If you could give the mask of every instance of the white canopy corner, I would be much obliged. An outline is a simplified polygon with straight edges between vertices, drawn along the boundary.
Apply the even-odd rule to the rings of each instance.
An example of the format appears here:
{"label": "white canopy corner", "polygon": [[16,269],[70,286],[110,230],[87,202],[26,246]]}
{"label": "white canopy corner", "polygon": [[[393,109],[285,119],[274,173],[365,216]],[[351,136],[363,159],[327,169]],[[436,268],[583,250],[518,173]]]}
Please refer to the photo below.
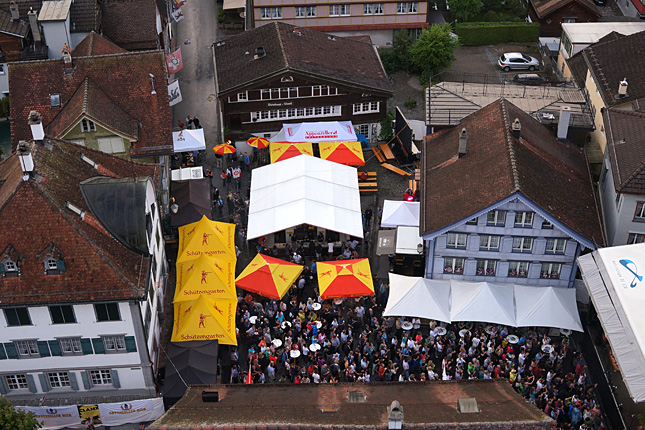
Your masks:
{"label": "white canopy corner", "polygon": [[506,285],[496,284],[484,282],[466,282],[451,280],[451,306],[450,315],[451,321],[468,321],[487,322],[511,326],[515,326],[515,307],[513,297],[513,289]]}
{"label": "white canopy corner", "polygon": [[278,142],[282,141],[291,142],[348,142],[357,141],[356,133],[351,121],[325,121],[323,122],[308,122],[293,124],[283,124],[283,127],[277,135],[271,139],[271,142]]}
{"label": "white canopy corner", "polygon": [[386,228],[395,228],[399,226],[407,226],[418,227],[419,225],[420,211],[420,202],[412,202],[400,201],[384,200],[381,227]]}
{"label": "white canopy corner", "polygon": [[396,242],[395,253],[398,254],[419,255],[417,248],[418,244],[423,244],[423,240],[419,234],[419,227],[398,226],[396,232]]}
{"label": "white canopy corner", "polygon": [[203,178],[203,169],[200,165],[195,167],[189,167],[171,170],[171,181],[177,181],[186,180],[199,179]]}
{"label": "white canopy corner", "polygon": [[432,319],[449,323],[450,321],[450,281],[432,280],[416,277],[411,277],[389,273],[390,287],[390,291],[387,304],[383,316],[402,316]]}
{"label": "white canopy corner", "polygon": [[301,155],[273,164],[267,165],[253,170],[251,180],[251,193],[249,209],[247,238],[252,239],[300,225],[306,224],[357,237],[363,237],[362,216],[357,172],[355,168],[306,155]]}
{"label": "white canopy corner", "polygon": [[514,285],[514,289],[516,308],[516,325],[519,327],[528,327],[533,326],[561,328],[583,332],[576,303],[576,290],[571,288],[539,287]]}
{"label": "white canopy corner", "polygon": [[173,138],[174,152],[176,153],[183,152],[187,152],[206,149],[204,133],[203,129],[183,129],[172,133]]}

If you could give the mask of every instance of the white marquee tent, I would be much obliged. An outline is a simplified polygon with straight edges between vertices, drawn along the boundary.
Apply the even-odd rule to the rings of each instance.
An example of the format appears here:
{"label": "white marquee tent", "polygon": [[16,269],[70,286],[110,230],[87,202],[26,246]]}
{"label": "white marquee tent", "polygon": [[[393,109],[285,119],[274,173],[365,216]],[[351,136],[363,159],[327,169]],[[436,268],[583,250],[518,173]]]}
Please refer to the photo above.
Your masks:
{"label": "white marquee tent", "polygon": [[407,226],[418,227],[419,225],[420,209],[420,202],[410,202],[400,201],[384,200],[381,227],[386,228],[395,228],[399,226]]}
{"label": "white marquee tent", "polygon": [[452,280],[451,291],[452,302],[450,311],[451,321],[467,321],[488,322],[512,326],[515,326],[515,317],[513,297],[513,288],[509,286],[484,282],[461,282]]}
{"label": "white marquee tent", "polygon": [[389,273],[390,285],[390,293],[387,305],[383,314],[385,316],[405,316],[432,319],[445,322],[450,322],[449,306],[450,300],[450,281],[438,280],[433,280],[416,277],[411,277]]}
{"label": "white marquee tent", "polygon": [[174,153],[184,152],[189,152],[199,150],[206,150],[204,133],[203,129],[184,129],[179,131],[175,131],[172,133],[173,137]]}
{"label": "white marquee tent", "polygon": [[579,331],[583,331],[576,304],[576,290],[572,288],[535,287],[515,285],[514,289],[515,293],[516,309],[516,327],[530,327],[535,326],[544,327],[549,326]]}
{"label": "white marquee tent", "polygon": [[417,248],[419,244],[423,244],[423,239],[419,235],[419,227],[398,226],[396,232],[396,244],[395,253],[398,254],[419,255],[418,248]]}
{"label": "white marquee tent", "polygon": [[631,397],[636,402],[645,402],[645,314],[643,310],[645,306],[645,243],[631,245],[603,248],[578,258],[578,263],[586,286],[606,336],[610,344]]}
{"label": "white marquee tent", "polygon": [[358,141],[351,121],[326,121],[324,122],[309,122],[293,124],[283,124],[283,127],[278,134],[271,139],[271,142],[347,142]]}
{"label": "white marquee tent", "polygon": [[303,224],[307,224],[358,237],[363,237],[362,218],[357,172],[355,168],[306,155],[300,155],[280,162],[254,169],[252,173],[247,238],[251,239]]}

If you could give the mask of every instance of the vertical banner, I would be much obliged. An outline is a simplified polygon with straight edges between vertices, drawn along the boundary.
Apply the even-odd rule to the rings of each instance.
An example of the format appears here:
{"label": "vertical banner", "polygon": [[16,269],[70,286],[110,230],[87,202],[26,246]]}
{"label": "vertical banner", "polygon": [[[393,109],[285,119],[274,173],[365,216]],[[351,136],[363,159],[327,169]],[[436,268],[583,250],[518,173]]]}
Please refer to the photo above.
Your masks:
{"label": "vertical banner", "polygon": [[88,419],[92,418],[95,424],[101,424],[100,414],[99,410],[99,406],[95,404],[96,405],[79,405],[78,408],[79,414],[84,425]]}
{"label": "vertical banner", "polygon": [[175,52],[166,55],[166,59],[169,71],[169,73],[173,74],[179,71],[183,68],[183,64],[181,52],[181,48],[178,48]]}
{"label": "vertical banner", "polygon": [[176,22],[178,22],[184,18],[183,12],[181,8],[179,8],[174,11],[170,13],[175,21]]}
{"label": "vertical banner", "polygon": [[183,6],[184,2],[185,1],[179,0],[173,0],[173,2],[177,8],[181,8]]}
{"label": "vertical banner", "polygon": [[177,104],[182,101],[182,97],[180,89],[178,79],[168,85],[169,105],[173,106]]}

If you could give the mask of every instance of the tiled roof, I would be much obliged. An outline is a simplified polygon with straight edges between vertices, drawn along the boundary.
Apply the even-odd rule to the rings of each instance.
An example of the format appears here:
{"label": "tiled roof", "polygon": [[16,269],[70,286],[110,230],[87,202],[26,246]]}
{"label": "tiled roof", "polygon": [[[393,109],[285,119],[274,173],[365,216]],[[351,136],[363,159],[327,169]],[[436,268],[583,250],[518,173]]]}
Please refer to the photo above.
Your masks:
{"label": "tiled roof", "polygon": [[[645,50],[645,31],[619,38],[592,45],[582,51],[583,56],[605,103],[606,107],[631,101],[645,96],[645,82],[642,78],[643,62],[643,54]],[[618,97],[619,83],[626,78],[628,83],[627,97]]]}
{"label": "tiled roof", "polygon": [[[28,23],[28,13],[31,7],[37,13],[41,10],[42,0],[15,0],[18,7],[20,19]],[[10,13],[10,8],[11,0],[0,0],[0,10]]]}
{"label": "tiled roof", "polygon": [[65,134],[82,116],[86,116],[103,127],[134,140],[138,139],[138,121],[127,113],[105,94],[96,83],[87,77],[74,94],[69,101],[47,127],[47,135],[59,138],[63,138]]}
{"label": "tiled roof", "polygon": [[591,0],[530,0],[533,7],[539,18],[543,19],[552,13],[573,2],[578,4],[588,9],[598,17],[603,16]]}
{"label": "tiled roof", "polygon": [[[588,69],[585,60],[581,51],[566,60],[575,82],[579,88],[584,88]],[[615,31],[612,31],[597,42],[599,44],[620,39],[625,37],[627,37]]]}
{"label": "tiled roof", "polygon": [[72,53],[73,57],[80,57],[93,56],[124,53],[128,51],[120,47],[96,33],[97,32],[92,31],[75,47]]}
{"label": "tiled roof", "polygon": [[[131,149],[132,156],[160,155],[172,153],[171,119],[166,80],[167,73],[165,60],[162,51],[150,51],[86,57],[73,58],[74,72],[69,74],[64,73],[63,59],[10,63],[9,68],[9,89],[20,96],[11,99],[11,123],[12,145],[14,149],[19,140],[31,138],[31,134],[27,121],[30,110],[36,110],[42,115],[44,127],[48,126],[72,98],[87,77],[98,86],[113,103],[121,107],[128,115],[141,123],[139,138]],[[103,111],[101,118],[107,123],[119,123],[124,115]],[[61,108],[50,108],[50,94],[60,94]],[[151,94],[151,80],[148,74],[153,74],[156,78],[154,82],[156,94]]]}
{"label": "tiled roof", "polygon": [[101,8],[102,16],[101,20],[103,35],[119,46],[130,51],[139,50],[151,50],[158,49],[158,36],[156,26],[156,10],[157,8],[155,0],[134,0],[128,1],[108,0],[103,2]]}
{"label": "tiled roof", "polygon": [[6,33],[19,36],[23,38],[27,36],[30,31],[30,27],[26,19],[27,18],[25,15],[25,20],[20,20],[16,22],[12,21],[10,13],[2,10],[0,10],[0,32]]}
{"label": "tiled roof", "polygon": [[[281,22],[273,22],[226,39],[216,44],[215,49],[217,83],[220,93],[228,92],[284,71],[300,72],[307,75],[369,90],[390,93],[392,89],[375,48],[370,44],[355,40],[336,36],[332,37],[327,34],[310,29],[297,27]],[[261,58],[253,59],[258,47],[263,47],[266,55]]]}
{"label": "tiled roof", "polygon": [[[148,428],[149,430],[172,429],[222,429],[347,430],[366,430],[387,429],[387,408],[396,399],[403,408],[405,429],[524,429],[554,429],[555,422],[516,393],[506,381],[498,380],[441,381],[409,383],[329,384],[262,384],[250,385],[240,384],[205,386],[189,386],[184,397]],[[480,413],[462,413],[456,410],[459,398],[476,398]],[[201,402],[202,391],[218,391],[219,402]],[[351,391],[360,391],[356,397],[365,401],[349,402]]]}
{"label": "tiled roof", "polygon": [[[151,177],[157,184],[160,176],[157,166],[133,162],[65,141],[53,140],[51,146],[32,145],[35,172],[28,181],[22,181],[22,173],[17,154],[13,154],[0,164],[0,240],[0,251],[11,243],[22,256],[19,277],[0,277],[0,301],[2,305],[140,298],[144,295],[149,258],[131,251],[110,235],[91,212],[81,192],[79,183],[89,178],[103,176],[132,178]],[[42,252],[52,244],[59,250],[66,269],[59,275],[45,275]],[[66,201],[86,212],[83,218],[67,208]],[[99,165],[96,169],[81,159],[82,154]]]}
{"label": "tiled roof", "polygon": [[[570,229],[589,240],[603,243],[599,218],[585,159],[582,151],[570,145],[558,141],[547,128],[506,100],[500,99],[463,119],[458,126],[427,136],[423,152],[424,159],[421,233],[425,234],[437,231],[454,223],[471,217],[477,212],[519,192]],[[465,127],[468,135],[466,155],[458,159],[459,133]],[[521,141],[510,134],[512,124],[516,117],[521,123]]]}
{"label": "tiled roof", "polygon": [[645,113],[633,112],[615,109],[609,109],[603,111],[603,116],[607,138],[607,149],[612,167],[614,183],[617,192],[635,194],[645,194]]}
{"label": "tiled roof", "polygon": [[74,0],[70,10],[71,32],[83,32],[98,31],[100,27],[100,7],[97,0]]}

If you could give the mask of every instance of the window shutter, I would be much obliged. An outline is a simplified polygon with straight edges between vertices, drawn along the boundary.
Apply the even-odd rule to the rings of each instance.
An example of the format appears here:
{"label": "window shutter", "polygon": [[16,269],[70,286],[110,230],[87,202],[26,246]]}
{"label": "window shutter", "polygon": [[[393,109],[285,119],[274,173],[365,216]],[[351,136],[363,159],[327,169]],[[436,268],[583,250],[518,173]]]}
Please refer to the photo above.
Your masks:
{"label": "window shutter", "polygon": [[7,356],[5,351],[4,346],[1,342],[0,345],[0,360],[7,359]]}
{"label": "window shutter", "polygon": [[41,385],[43,392],[47,392],[50,391],[50,388],[47,382],[45,374],[41,373],[39,374],[38,374]]}
{"label": "window shutter", "polygon": [[47,357],[51,356],[51,355],[47,341],[37,341],[38,350],[41,357]]}
{"label": "window shutter", "polygon": [[[36,393],[38,391],[37,390],[33,375],[29,374],[26,374],[26,377],[29,391],[32,393]],[[44,375],[41,375],[43,378],[44,379]]]}
{"label": "window shutter", "polygon": [[70,381],[70,385],[73,390],[78,391],[79,389],[79,387],[76,374],[75,372],[68,372],[68,374]]}
{"label": "window shutter", "polygon": [[65,271],[66,269],[64,262],[60,260],[56,260],[56,262],[57,270],[61,271]]}
{"label": "window shutter", "polygon": [[5,385],[4,378],[0,377],[0,394],[5,395],[7,394],[7,389]]}
{"label": "window shutter", "polygon": [[83,354],[87,355],[95,353],[94,352],[92,346],[92,344],[91,339],[87,338],[81,338],[80,340],[83,353]]}
{"label": "window shutter", "polygon": [[6,269],[4,263],[0,262],[0,274],[4,274],[6,271]]}
{"label": "window shutter", "polygon": [[136,342],[134,336],[125,336],[125,340],[126,348],[127,352],[137,352]]}
{"label": "window shutter", "polygon": [[103,343],[102,338],[91,338],[94,349],[95,354],[104,354],[105,352],[104,346]]}
{"label": "window shutter", "polygon": [[52,341],[48,341],[50,351],[52,356],[60,356],[62,355],[59,341],[57,340],[50,340]]}
{"label": "window shutter", "polygon": [[9,343],[4,343],[5,351],[6,349],[7,357],[10,359],[17,359],[18,357],[15,346],[12,342],[7,342]]}
{"label": "window shutter", "polygon": [[89,376],[87,371],[81,371],[81,376],[85,390],[90,390],[91,388],[91,386]]}
{"label": "window shutter", "polygon": [[119,388],[121,387],[119,379],[118,372],[116,369],[112,369],[111,372],[113,384],[115,388]]}

